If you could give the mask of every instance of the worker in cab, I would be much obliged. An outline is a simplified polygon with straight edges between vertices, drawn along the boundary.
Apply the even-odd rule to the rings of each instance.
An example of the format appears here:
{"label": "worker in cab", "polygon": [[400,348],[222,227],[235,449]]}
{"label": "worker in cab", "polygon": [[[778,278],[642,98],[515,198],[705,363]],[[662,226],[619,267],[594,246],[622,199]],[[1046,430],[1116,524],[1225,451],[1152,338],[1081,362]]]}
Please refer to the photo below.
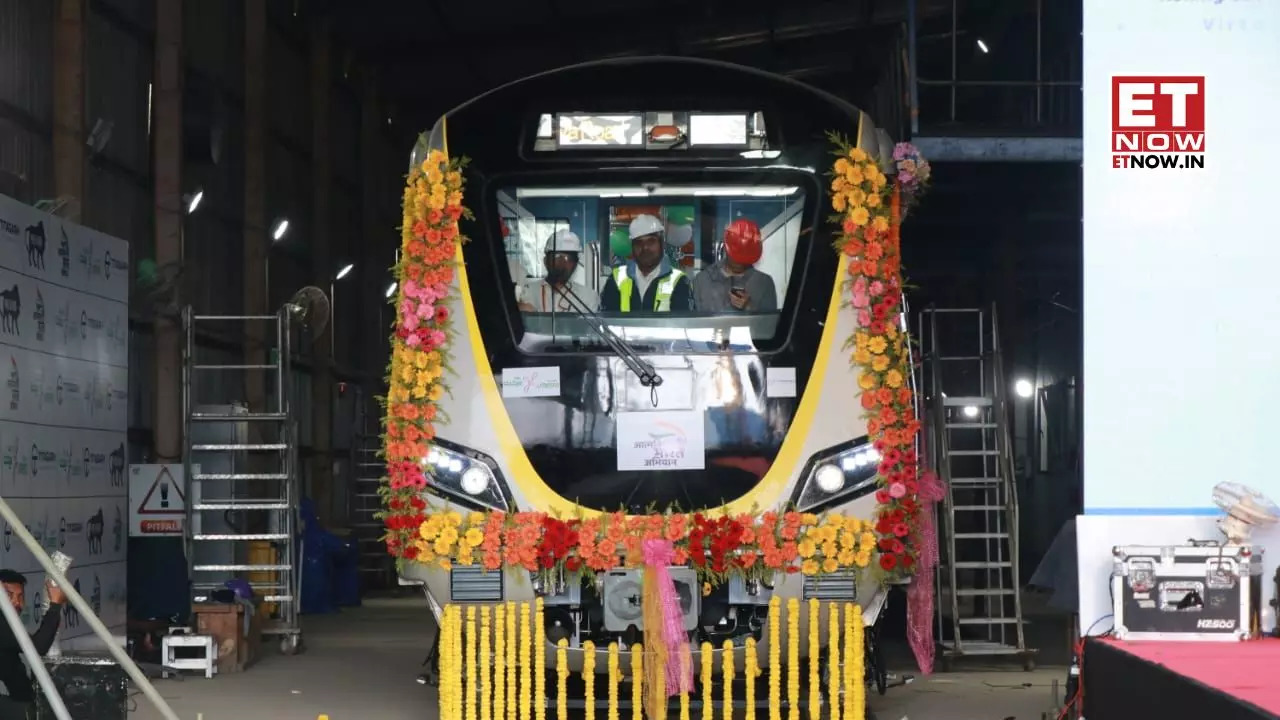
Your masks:
{"label": "worker in cab", "polygon": [[739,219],[729,224],[724,233],[725,256],[695,277],[693,284],[695,305],[700,312],[717,313],[736,312],[774,312],[778,310],[775,284],[770,275],[754,268],[763,254],[763,242],[759,226],[751,220]]}
{"label": "worker in cab", "polygon": [[688,275],[671,264],[664,256],[664,242],[665,228],[661,220],[652,215],[642,214],[633,219],[628,228],[632,259],[624,265],[614,268],[601,294],[602,310],[612,312],[686,312],[692,310],[692,289]]}
{"label": "worker in cab", "polygon": [[580,257],[584,249],[581,239],[572,231],[565,229],[552,234],[546,241],[544,247],[544,263],[546,277],[526,285],[521,292],[520,309],[527,312],[596,312],[600,305],[600,296],[592,289],[571,279],[579,266]]}

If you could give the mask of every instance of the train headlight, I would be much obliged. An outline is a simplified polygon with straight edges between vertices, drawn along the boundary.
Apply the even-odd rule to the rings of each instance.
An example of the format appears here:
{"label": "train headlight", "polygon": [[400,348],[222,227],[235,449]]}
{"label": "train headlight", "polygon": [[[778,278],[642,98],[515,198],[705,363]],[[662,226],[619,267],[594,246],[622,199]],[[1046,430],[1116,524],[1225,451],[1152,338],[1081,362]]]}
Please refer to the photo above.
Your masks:
{"label": "train headlight", "polygon": [[427,487],[428,492],[476,509],[510,510],[509,495],[501,478],[496,462],[487,455],[443,440],[437,439],[422,462],[425,471],[429,476]]}
{"label": "train headlight", "polygon": [[817,512],[827,507],[846,502],[875,491],[880,456],[865,436],[850,442],[817,453],[809,460],[793,497],[793,504],[798,512]]}
{"label": "train headlight", "polygon": [[818,467],[814,474],[814,481],[820,490],[828,494],[834,494],[844,487],[845,481],[845,475],[843,470],[839,467],[830,463],[826,463]]}
{"label": "train headlight", "polygon": [[472,496],[479,496],[487,489],[491,481],[491,474],[484,469],[476,466],[471,466],[462,473],[460,480],[460,486],[463,491]]}

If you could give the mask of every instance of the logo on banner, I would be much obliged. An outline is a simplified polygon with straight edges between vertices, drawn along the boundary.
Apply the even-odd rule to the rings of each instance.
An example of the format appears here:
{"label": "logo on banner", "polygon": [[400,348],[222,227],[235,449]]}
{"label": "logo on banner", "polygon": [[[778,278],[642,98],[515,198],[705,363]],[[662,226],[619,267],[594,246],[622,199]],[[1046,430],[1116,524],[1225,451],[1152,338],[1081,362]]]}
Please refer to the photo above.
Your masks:
{"label": "logo on banner", "polygon": [[44,341],[46,329],[46,311],[44,299],[38,287],[36,291],[35,307],[32,318],[36,325],[36,339],[40,342]]}
{"label": "logo on banner", "polygon": [[618,470],[680,470],[703,469],[705,465],[704,417],[701,412],[645,412],[623,413],[618,414],[617,437]]}
{"label": "logo on banner", "polygon": [[95,571],[94,576],[93,586],[90,597],[90,605],[95,615],[101,615],[102,597],[102,588],[98,574]]}
{"label": "logo on banner", "polygon": [[102,554],[102,543],[105,527],[104,513],[101,506],[94,515],[90,517],[86,524],[89,555]]}
{"label": "logo on banner", "polygon": [[61,239],[59,243],[58,254],[60,261],[60,275],[65,278],[69,277],[70,272],[71,254],[69,240],[65,228],[61,228]]}
{"label": "logo on banner", "polygon": [[10,410],[15,411],[19,409],[21,392],[20,384],[19,369],[15,357],[11,355],[11,366],[7,385],[10,391]]}
{"label": "logo on banner", "polygon": [[1204,167],[1205,139],[1205,76],[1113,76],[1112,81],[1112,142],[1113,168],[1174,169],[1196,169]]}
{"label": "logo on banner", "polygon": [[560,368],[556,365],[547,367],[517,368],[510,368],[502,370],[502,393],[504,397],[558,397],[561,392]]}
{"label": "logo on banner", "polygon": [[112,487],[121,487],[124,483],[125,457],[125,449],[123,441],[119,447],[111,452],[109,456],[109,467],[110,483]]}
{"label": "logo on banner", "polygon": [[35,224],[27,227],[25,233],[28,264],[31,268],[44,269],[44,257],[47,241],[46,231],[44,221],[40,220]]}
{"label": "logo on banner", "polygon": [[20,335],[20,323],[21,301],[19,288],[16,282],[11,288],[0,291],[0,328],[3,332]]}

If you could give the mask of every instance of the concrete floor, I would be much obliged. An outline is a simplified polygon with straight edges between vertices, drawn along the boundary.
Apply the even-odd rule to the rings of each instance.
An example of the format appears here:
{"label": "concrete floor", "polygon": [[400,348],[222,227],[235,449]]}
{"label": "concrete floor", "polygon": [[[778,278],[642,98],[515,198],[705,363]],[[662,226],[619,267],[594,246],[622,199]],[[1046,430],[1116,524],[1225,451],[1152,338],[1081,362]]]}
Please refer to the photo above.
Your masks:
{"label": "concrete floor", "polygon": [[[262,717],[283,720],[314,720],[323,713],[333,720],[417,720],[435,715],[435,692],[414,682],[433,630],[424,602],[417,597],[368,599],[364,606],[337,615],[304,617],[305,652],[295,657],[283,657],[273,650],[247,672],[215,676],[211,681],[197,676],[155,681],[158,690],[183,720],[255,720]],[[1031,673],[999,666],[964,665],[959,671],[918,679],[904,687],[891,688],[883,698],[871,692],[867,704],[878,720],[1038,720],[1052,707],[1051,684],[1065,676],[1063,668],[1048,668]],[[160,720],[161,716],[141,694],[136,694],[131,719]]]}

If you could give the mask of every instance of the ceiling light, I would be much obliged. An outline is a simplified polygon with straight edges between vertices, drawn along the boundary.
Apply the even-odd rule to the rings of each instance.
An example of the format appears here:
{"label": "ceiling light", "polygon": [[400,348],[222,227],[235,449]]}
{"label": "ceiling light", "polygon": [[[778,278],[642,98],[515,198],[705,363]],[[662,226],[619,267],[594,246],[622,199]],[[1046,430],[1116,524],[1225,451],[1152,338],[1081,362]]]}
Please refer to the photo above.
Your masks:
{"label": "ceiling light", "polygon": [[387,288],[385,292],[385,297],[389,299],[393,297],[398,287],[398,283],[393,281]]}
{"label": "ceiling light", "polygon": [[271,234],[273,241],[279,241],[285,236],[289,229],[289,220],[285,218],[280,218],[274,222]]}
{"label": "ceiling light", "polygon": [[1015,393],[1020,397],[1025,398],[1030,398],[1034,391],[1034,387],[1030,380],[1021,377],[1020,379],[1016,380],[1014,386]]}
{"label": "ceiling light", "polygon": [[186,201],[187,205],[186,210],[187,214],[193,213],[199,206],[203,198],[203,189],[198,189],[194,192],[186,197]]}
{"label": "ceiling light", "polygon": [[339,270],[335,277],[335,280],[340,280],[347,276],[354,268],[354,264],[348,263]]}
{"label": "ceiling light", "polygon": [[976,43],[980,51],[984,53],[989,53],[989,49],[985,42],[982,39],[978,39]]}

